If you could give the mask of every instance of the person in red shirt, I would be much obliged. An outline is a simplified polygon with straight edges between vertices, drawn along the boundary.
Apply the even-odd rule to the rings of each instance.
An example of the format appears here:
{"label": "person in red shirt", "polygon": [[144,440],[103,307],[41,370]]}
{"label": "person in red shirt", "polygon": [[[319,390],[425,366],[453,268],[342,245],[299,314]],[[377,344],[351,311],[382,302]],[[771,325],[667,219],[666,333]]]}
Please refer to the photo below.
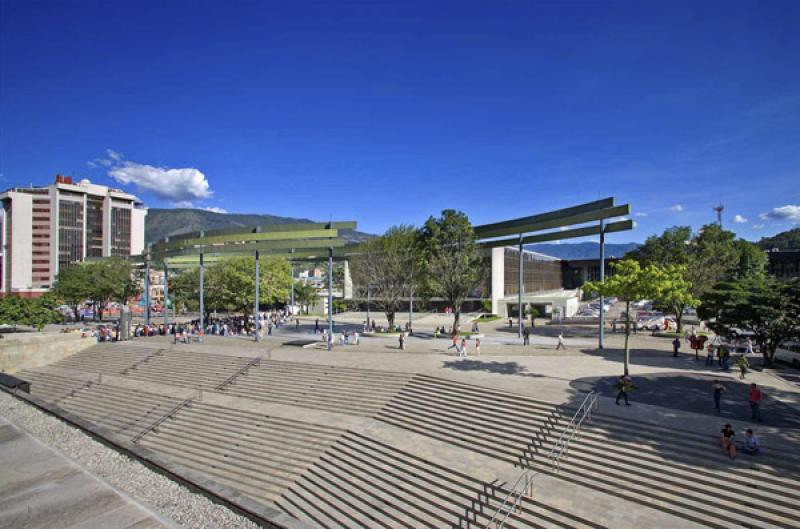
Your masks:
{"label": "person in red shirt", "polygon": [[751,414],[751,420],[755,420],[761,422],[760,405],[763,399],[763,393],[754,382],[750,386],[749,397],[749,401],[752,413]]}

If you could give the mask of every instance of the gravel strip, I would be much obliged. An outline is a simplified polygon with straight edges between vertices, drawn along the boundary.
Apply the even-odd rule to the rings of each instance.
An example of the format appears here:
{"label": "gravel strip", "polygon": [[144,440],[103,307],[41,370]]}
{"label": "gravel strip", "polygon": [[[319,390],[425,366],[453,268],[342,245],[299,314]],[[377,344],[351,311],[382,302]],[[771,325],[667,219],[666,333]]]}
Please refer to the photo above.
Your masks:
{"label": "gravel strip", "polygon": [[194,529],[255,529],[260,527],[252,521],[196,493],[151,470],[140,463],[105,446],[81,431],[5,393],[0,390],[0,414],[47,445],[56,449],[94,475],[145,505],[158,514],[175,522],[182,527]]}

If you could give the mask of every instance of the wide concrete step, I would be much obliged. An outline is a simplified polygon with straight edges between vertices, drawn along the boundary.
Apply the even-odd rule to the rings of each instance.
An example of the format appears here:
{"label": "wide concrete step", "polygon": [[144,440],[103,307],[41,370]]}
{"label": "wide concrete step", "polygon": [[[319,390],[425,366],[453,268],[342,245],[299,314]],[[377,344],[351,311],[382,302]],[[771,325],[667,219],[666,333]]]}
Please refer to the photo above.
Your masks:
{"label": "wide concrete step", "polygon": [[[325,527],[438,528],[445,527],[484,528],[508,492],[498,484],[480,481],[363,435],[350,432],[329,448],[320,458],[276,503],[289,514]],[[520,512],[509,517],[505,527],[546,529],[583,527],[597,529],[601,526],[577,516],[530,501],[524,502]]]}
{"label": "wide concrete step", "polygon": [[[532,468],[544,473],[593,489],[600,491],[704,525],[721,529],[732,526],[740,526],[756,528],[798,527],[792,524],[786,525],[788,520],[774,519],[768,522],[758,515],[757,506],[749,507],[744,515],[741,510],[731,511],[729,501],[720,506],[720,497],[732,494],[730,490],[709,489],[705,497],[697,499],[687,497],[684,490],[665,484],[659,484],[658,475],[649,481],[650,485],[646,486],[638,480],[608,474],[604,468],[592,468],[587,465],[576,466],[569,458],[561,462],[558,473],[553,472],[549,464],[533,463]],[[734,497],[740,500],[747,492],[743,491]]]}
{"label": "wide concrete step", "polygon": [[88,383],[84,380],[80,380],[53,374],[42,371],[22,370],[16,376],[30,382],[32,395],[43,399],[47,401],[54,402],[58,401],[83,387]]}
{"label": "wide concrete step", "polygon": [[282,395],[318,401],[335,400],[349,405],[379,409],[382,400],[388,400],[392,394],[363,391],[351,391],[346,388],[332,388],[313,385],[299,385],[290,380],[279,382],[263,382],[247,379],[239,379],[234,383],[228,385],[221,391],[233,391],[269,395]]}
{"label": "wide concrete step", "polygon": [[[760,497],[774,504],[796,505],[800,497],[800,480],[783,479],[777,482],[768,475],[755,475],[744,466],[748,456],[742,455],[738,464],[732,464],[726,455],[722,454],[714,443],[708,443],[705,460],[698,459],[696,462],[678,461],[671,459],[669,454],[650,453],[644,445],[628,443],[610,443],[606,440],[589,438],[583,432],[570,443],[569,456],[580,459],[593,459],[599,456],[604,464],[611,466],[631,464],[631,454],[636,454],[636,468],[640,471],[650,473],[656,472],[665,479],[687,479],[697,487],[708,487],[721,488],[739,486],[749,491],[749,495],[754,498]],[[552,445],[551,438],[539,447],[539,453],[546,452]],[[719,454],[719,464],[709,467],[709,458],[715,454]],[[758,488],[753,487],[754,479],[758,480]]]}

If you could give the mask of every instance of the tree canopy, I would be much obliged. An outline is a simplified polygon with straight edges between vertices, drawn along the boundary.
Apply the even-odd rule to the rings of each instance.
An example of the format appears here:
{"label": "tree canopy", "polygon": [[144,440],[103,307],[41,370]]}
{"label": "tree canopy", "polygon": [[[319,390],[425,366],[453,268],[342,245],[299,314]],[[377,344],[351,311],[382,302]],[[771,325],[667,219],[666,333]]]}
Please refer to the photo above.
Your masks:
{"label": "tree canopy", "polygon": [[785,284],[771,277],[761,275],[742,279],[730,279],[718,283],[704,295],[699,313],[704,319],[708,319],[709,325],[718,335],[729,336],[739,330],[753,331],[756,342],[762,347],[767,363],[771,362],[778,345],[785,340],[800,339],[800,279]]}
{"label": "tree canopy", "polygon": [[483,268],[482,257],[477,246],[472,225],[464,213],[449,209],[443,211],[439,218],[430,217],[420,231],[421,252],[425,265],[424,283],[429,293],[442,298],[452,308],[454,315],[454,332],[458,331],[462,306],[467,297],[473,292],[482,278]]}
{"label": "tree canopy", "polygon": [[629,375],[630,353],[629,341],[631,330],[630,306],[633,301],[644,299],[653,299],[670,288],[676,289],[680,288],[670,282],[676,281],[677,268],[663,269],[657,265],[650,265],[644,268],[635,259],[624,259],[612,264],[614,273],[601,282],[588,282],[583,285],[584,290],[590,293],[597,293],[606,297],[616,297],[625,303],[626,310],[624,352],[624,374]]}
{"label": "tree canopy", "polygon": [[[368,290],[371,301],[385,313],[390,329],[395,327],[395,316],[404,301],[411,296],[415,279],[414,271],[419,269],[418,262],[417,232],[411,227],[402,225],[390,228],[381,236],[362,243],[359,247],[359,252],[351,261],[351,270],[355,282],[360,285],[366,296]],[[418,280],[420,275],[418,271],[416,275]]]}
{"label": "tree canopy", "polygon": [[63,322],[63,315],[56,310],[56,299],[50,294],[46,294],[37,298],[26,298],[15,296],[6,296],[0,299],[0,324],[11,325],[15,326],[20,325],[30,326],[40,330],[47,324]]}

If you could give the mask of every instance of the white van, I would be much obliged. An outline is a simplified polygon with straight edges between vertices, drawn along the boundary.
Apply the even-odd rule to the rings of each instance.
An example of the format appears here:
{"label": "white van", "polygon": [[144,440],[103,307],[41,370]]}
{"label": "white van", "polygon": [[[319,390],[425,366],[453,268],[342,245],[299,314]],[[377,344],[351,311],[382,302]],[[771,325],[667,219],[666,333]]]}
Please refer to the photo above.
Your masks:
{"label": "white van", "polygon": [[776,349],[774,358],[790,364],[796,368],[800,368],[800,342],[788,341],[780,344]]}

